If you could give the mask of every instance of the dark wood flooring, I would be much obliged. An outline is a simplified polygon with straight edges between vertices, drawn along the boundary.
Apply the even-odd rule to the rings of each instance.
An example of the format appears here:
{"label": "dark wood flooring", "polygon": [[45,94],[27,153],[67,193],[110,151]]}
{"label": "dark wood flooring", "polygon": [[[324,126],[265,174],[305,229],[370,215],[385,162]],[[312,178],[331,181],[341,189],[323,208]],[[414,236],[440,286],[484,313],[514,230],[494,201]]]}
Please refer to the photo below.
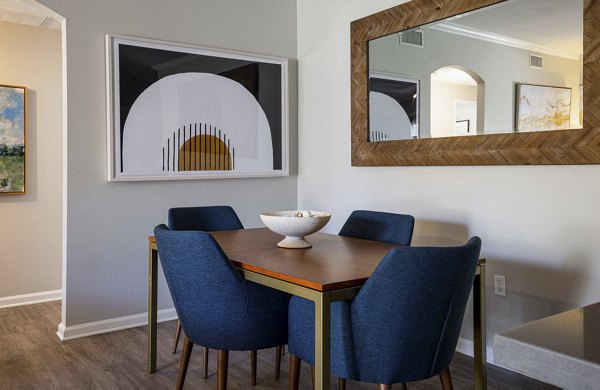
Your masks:
{"label": "dark wood flooring", "polygon": [[[55,334],[60,318],[60,301],[0,310],[0,389],[174,389],[180,355],[171,355],[170,350],[176,322],[159,323],[158,336],[158,373],[152,374],[146,373],[146,326],[69,341],[62,343]],[[281,379],[274,379],[274,350],[266,350],[258,352],[258,384],[253,387],[250,381],[250,364],[249,353],[235,352],[230,353],[229,380],[229,389],[287,389],[288,355],[283,356]],[[555,389],[553,387],[494,366],[489,366],[488,389]],[[186,389],[214,389],[216,385],[216,353],[211,353],[208,379],[201,379],[202,348],[195,348],[186,380]],[[457,352],[451,366],[455,389],[472,389],[472,359]],[[429,380],[408,384],[410,390],[441,389],[437,377]],[[310,371],[307,365],[302,366],[300,389],[310,389]],[[349,382],[347,389],[376,389],[374,384]],[[337,381],[332,381],[332,388],[337,389]]]}

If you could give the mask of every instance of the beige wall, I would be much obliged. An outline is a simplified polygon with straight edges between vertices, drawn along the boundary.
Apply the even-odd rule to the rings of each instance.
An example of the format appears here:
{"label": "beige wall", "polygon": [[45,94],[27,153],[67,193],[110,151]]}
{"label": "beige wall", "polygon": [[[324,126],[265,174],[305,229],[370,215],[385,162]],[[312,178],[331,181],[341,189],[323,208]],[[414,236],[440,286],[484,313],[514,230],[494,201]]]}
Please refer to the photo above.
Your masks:
{"label": "beige wall", "polygon": [[[464,242],[470,235],[479,235],[483,241],[482,255],[488,259],[488,347],[495,332],[569,308],[596,302],[600,299],[600,208],[597,203],[600,190],[600,166],[499,166],[435,167],[352,167],[350,137],[350,21],[398,4],[399,0],[330,0],[326,2],[298,0],[299,122],[299,208],[332,212],[332,219],[324,230],[337,233],[351,210],[361,208],[410,213],[416,217],[415,245],[437,242]],[[494,274],[506,275],[506,298],[493,295],[491,288]],[[470,315],[466,316],[463,336],[470,338]]]}
{"label": "beige wall", "polygon": [[[456,100],[469,101],[477,101],[477,87],[456,84],[452,84],[441,82],[431,82],[431,102],[430,106],[431,122],[431,137],[446,137],[455,135],[455,112]],[[476,131],[476,123],[473,124],[473,131]]]}
{"label": "beige wall", "polygon": [[62,150],[61,35],[60,31],[32,27],[10,23],[0,22],[0,83],[26,86],[28,95],[27,118],[27,195],[0,195],[0,241],[2,248],[0,252],[0,297],[56,290],[61,289]]}

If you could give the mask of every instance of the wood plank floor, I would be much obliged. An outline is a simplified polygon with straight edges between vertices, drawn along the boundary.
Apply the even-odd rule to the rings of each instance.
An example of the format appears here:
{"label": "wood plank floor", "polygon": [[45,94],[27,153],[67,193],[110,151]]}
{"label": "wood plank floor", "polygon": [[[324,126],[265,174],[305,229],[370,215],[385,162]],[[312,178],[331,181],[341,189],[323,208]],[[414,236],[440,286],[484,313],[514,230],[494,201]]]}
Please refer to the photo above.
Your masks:
{"label": "wood plank floor", "polygon": [[[159,323],[158,336],[158,373],[152,374],[146,373],[146,326],[69,341],[61,343],[55,334],[60,318],[60,301],[40,304],[0,309],[0,389],[173,389],[175,385],[180,354],[172,355],[170,349],[175,326],[175,322]],[[258,386],[251,387],[249,353],[234,352],[230,353],[229,389],[287,389],[288,355],[283,356],[281,379],[274,379],[274,350],[267,350],[258,352]],[[489,366],[489,389],[553,389],[555,388],[494,366]],[[195,348],[186,380],[186,389],[214,389],[216,385],[216,353],[211,353],[208,379],[201,379],[202,348]],[[455,389],[472,389],[472,359],[457,352],[451,366]],[[429,380],[409,384],[410,390],[441,389],[437,377]],[[301,389],[310,389],[310,370],[304,363],[301,374]],[[376,385],[350,382],[347,389],[375,389]],[[337,381],[333,381],[333,389],[337,388]]]}

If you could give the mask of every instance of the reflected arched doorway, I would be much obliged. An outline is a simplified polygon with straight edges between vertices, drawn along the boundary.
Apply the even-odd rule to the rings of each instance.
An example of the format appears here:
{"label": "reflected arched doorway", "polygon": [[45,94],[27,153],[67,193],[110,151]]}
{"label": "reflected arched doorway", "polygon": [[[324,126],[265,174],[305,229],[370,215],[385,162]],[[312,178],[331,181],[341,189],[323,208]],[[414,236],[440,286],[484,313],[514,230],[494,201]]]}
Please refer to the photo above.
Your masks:
{"label": "reflected arched doorway", "polygon": [[431,137],[442,137],[484,134],[485,85],[484,81],[477,73],[470,69],[457,66],[446,66],[438,69],[431,74]]}

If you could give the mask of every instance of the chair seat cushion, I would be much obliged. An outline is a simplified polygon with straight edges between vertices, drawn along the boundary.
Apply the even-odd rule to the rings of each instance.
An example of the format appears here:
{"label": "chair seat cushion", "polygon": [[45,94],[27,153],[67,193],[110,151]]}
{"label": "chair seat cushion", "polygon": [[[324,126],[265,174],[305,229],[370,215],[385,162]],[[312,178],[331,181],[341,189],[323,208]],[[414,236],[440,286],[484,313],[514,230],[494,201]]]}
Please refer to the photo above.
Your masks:
{"label": "chair seat cushion", "polygon": [[[350,323],[350,306],[349,301],[337,301],[331,303],[331,333],[330,337],[331,343],[331,371],[333,375],[343,378],[355,379],[355,364]],[[314,366],[315,308],[314,302],[295,296],[290,299],[289,312],[289,321],[288,348],[290,353]]]}

